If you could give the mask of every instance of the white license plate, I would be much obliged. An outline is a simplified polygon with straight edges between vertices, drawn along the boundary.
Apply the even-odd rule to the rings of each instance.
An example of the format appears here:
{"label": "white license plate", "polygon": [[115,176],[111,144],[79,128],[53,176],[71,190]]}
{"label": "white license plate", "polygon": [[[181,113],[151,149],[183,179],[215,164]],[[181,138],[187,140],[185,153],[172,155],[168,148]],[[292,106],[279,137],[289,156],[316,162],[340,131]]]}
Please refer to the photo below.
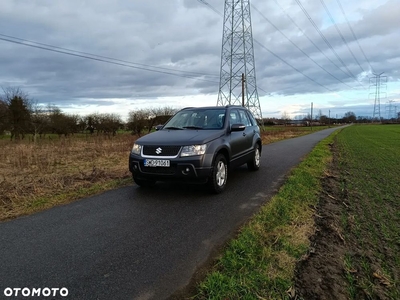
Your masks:
{"label": "white license plate", "polygon": [[144,166],[147,167],[170,167],[170,160],[162,160],[146,159],[144,162]]}

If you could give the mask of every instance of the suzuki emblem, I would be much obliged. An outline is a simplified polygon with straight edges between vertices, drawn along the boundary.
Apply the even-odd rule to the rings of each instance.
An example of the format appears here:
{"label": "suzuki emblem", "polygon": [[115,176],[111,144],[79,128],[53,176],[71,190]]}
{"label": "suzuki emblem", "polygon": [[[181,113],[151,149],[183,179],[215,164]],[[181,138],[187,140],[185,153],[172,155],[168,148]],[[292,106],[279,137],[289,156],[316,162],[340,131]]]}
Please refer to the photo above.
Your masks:
{"label": "suzuki emblem", "polygon": [[155,151],[157,155],[161,154],[162,152],[162,148],[158,147],[160,148],[155,149],[157,150]]}

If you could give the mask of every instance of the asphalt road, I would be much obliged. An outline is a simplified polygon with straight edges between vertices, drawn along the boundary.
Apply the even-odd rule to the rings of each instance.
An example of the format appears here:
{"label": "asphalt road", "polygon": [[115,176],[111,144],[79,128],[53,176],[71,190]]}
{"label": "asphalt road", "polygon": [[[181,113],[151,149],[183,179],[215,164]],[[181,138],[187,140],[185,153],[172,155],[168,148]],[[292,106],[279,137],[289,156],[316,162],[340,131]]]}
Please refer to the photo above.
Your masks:
{"label": "asphalt road", "polygon": [[163,299],[188,284],[195,271],[205,263],[215,248],[222,245],[234,234],[238,227],[257,211],[271,196],[282,183],[286,175],[317,143],[336,129],[329,129],[308,135],[271,144],[263,147],[261,169],[257,172],[249,172],[246,167],[241,167],[229,174],[227,190],[221,195],[211,195],[201,185],[187,186],[159,183],[150,190],[144,190],[134,185],[118,189],[29,216],[6,222],[0,223],[0,299],[18,299],[19,297],[5,297],[6,288],[67,288],[69,295],[61,299]]}

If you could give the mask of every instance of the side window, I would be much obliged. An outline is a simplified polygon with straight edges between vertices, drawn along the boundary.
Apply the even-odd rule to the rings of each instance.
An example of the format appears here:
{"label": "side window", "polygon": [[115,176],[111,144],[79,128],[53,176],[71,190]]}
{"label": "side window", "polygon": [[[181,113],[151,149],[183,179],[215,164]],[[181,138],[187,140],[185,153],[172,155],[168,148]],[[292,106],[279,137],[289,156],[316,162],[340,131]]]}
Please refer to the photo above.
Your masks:
{"label": "side window", "polygon": [[230,125],[240,123],[238,112],[236,109],[235,110],[231,110],[229,114],[229,117]]}
{"label": "side window", "polygon": [[250,119],[247,114],[246,111],[242,110],[238,111],[240,112],[241,123],[243,123],[246,127],[251,126],[252,126],[252,124],[250,120]]}
{"label": "side window", "polygon": [[253,126],[257,126],[257,122],[251,112],[248,111],[247,113],[250,118],[250,120]]}

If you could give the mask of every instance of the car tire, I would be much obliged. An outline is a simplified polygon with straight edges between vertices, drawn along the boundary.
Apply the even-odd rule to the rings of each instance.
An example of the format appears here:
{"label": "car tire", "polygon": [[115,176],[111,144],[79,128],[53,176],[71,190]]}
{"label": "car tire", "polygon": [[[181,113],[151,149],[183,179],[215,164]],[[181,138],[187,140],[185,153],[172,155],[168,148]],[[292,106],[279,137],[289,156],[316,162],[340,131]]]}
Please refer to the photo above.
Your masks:
{"label": "car tire", "polygon": [[221,193],[225,189],[227,181],[228,175],[228,168],[227,161],[224,155],[220,154],[219,153],[215,159],[212,169],[211,175],[209,178],[208,183],[211,191],[216,194]]}
{"label": "car tire", "polygon": [[151,187],[155,185],[156,181],[155,180],[141,179],[140,179],[133,177],[134,182],[139,186],[145,188]]}
{"label": "car tire", "polygon": [[256,171],[259,170],[261,161],[261,153],[259,144],[256,144],[255,148],[254,149],[254,154],[251,160],[247,163],[248,169],[252,171]]}

